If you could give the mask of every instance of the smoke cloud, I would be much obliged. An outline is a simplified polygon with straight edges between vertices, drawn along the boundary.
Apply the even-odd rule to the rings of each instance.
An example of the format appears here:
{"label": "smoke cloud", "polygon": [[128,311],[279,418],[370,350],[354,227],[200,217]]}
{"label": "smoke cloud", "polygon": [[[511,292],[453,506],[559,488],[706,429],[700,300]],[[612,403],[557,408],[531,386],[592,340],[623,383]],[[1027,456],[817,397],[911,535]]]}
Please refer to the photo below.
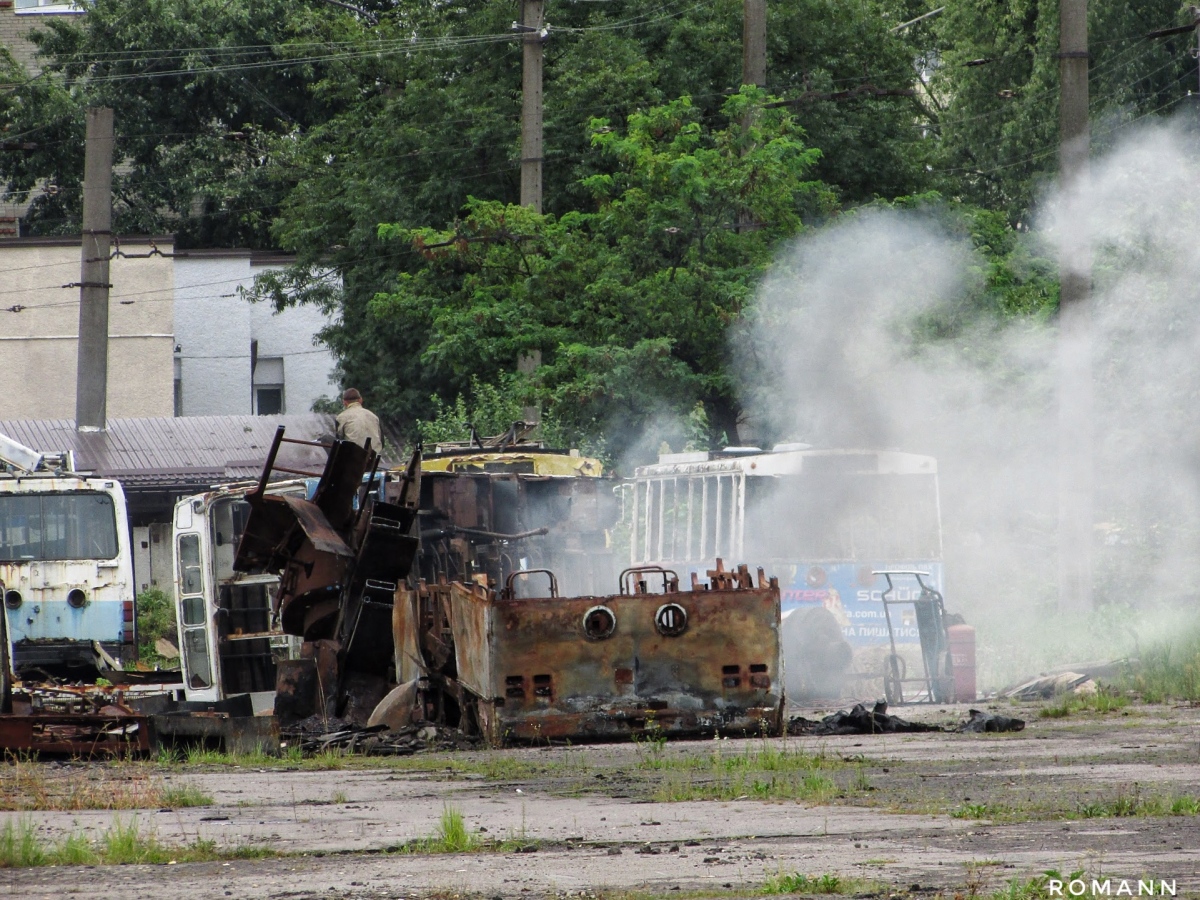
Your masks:
{"label": "smoke cloud", "polygon": [[979,302],[986,264],[938,211],[866,210],[798,241],[783,254],[761,288],[752,341],[740,345],[750,432],[757,441],[802,440],[817,446],[904,450],[939,458],[947,604],[979,625],[985,675],[994,682],[1027,673],[1012,667],[1078,663],[1082,654],[1134,653],[1174,611],[1193,602],[1200,584],[1200,207],[1200,159],[1182,128],[1162,125],[1141,130],[1095,161],[1079,202],[1069,206],[1051,194],[1026,241],[1032,261],[1057,258],[1058,247],[1086,236],[1094,259],[1093,340],[1095,387],[1095,598],[1100,611],[1081,622],[1057,613],[1057,326],[1053,320],[1003,317]]}

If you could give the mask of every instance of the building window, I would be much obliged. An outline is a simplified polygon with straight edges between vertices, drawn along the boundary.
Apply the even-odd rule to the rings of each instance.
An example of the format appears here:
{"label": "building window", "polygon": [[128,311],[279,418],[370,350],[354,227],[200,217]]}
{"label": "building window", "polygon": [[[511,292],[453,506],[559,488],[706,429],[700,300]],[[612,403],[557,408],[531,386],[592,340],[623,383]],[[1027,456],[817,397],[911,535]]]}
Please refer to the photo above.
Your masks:
{"label": "building window", "polygon": [[18,14],[33,13],[85,13],[84,3],[87,0],[15,0],[15,10]]}
{"label": "building window", "polygon": [[254,365],[253,378],[255,413],[259,415],[279,415],[285,413],[284,388],[284,362],[282,358],[259,357]]}
{"label": "building window", "polygon": [[261,415],[278,415],[283,413],[283,386],[256,387],[255,391],[256,405],[256,414]]}

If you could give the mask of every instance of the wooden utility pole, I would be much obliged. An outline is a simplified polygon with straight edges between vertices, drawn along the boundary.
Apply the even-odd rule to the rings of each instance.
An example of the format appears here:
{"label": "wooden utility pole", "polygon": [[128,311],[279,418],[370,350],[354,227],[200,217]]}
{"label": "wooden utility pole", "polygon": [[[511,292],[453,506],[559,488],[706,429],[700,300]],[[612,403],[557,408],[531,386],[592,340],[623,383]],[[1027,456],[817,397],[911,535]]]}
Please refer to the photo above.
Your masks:
{"label": "wooden utility pole", "polygon": [[744,0],[743,39],[743,70],[742,83],[755,85],[765,88],[767,63],[766,50],[767,27],[766,22],[766,0]]}
{"label": "wooden utility pole", "polygon": [[524,206],[532,206],[539,214],[542,210],[543,158],[543,29],[544,0],[521,0],[522,14],[520,25],[523,47],[521,185],[520,203]]}
{"label": "wooden utility pole", "polygon": [[1093,390],[1090,293],[1092,265],[1085,201],[1089,149],[1087,0],[1060,0],[1060,187],[1063,205],[1060,244],[1059,401],[1059,608],[1065,611],[1086,612],[1092,608],[1092,569],[1094,473],[1093,428]]}
{"label": "wooden utility pole", "polygon": [[79,431],[103,431],[106,426],[106,413],[111,225],[111,189],[114,148],[113,111],[108,108],[90,108],[86,114],[86,136],[83,193],[83,224],[81,238],[81,273],[77,368],[76,426]]}

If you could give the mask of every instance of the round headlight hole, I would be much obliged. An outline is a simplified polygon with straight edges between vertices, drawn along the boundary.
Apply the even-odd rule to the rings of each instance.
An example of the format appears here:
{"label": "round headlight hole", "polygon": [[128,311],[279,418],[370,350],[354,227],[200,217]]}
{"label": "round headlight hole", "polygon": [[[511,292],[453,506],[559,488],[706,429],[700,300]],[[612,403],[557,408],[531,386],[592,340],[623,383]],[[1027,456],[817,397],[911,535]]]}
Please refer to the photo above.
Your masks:
{"label": "round headlight hole", "polygon": [[68,593],[67,602],[72,608],[79,609],[83,608],[87,602],[86,594],[80,589],[73,589]]}
{"label": "round headlight hole", "polygon": [[15,590],[8,590],[4,596],[4,601],[6,608],[14,610],[20,608],[23,602],[23,598],[19,591]]}
{"label": "round headlight hole", "polygon": [[688,623],[688,616],[686,610],[680,605],[676,603],[669,603],[661,606],[657,611],[654,619],[656,630],[662,635],[668,637],[677,637],[686,631]]}
{"label": "round headlight hole", "polygon": [[605,606],[599,605],[591,608],[586,611],[583,618],[583,629],[585,634],[589,639],[596,640],[606,639],[615,632],[616,624],[616,617],[612,610]]}

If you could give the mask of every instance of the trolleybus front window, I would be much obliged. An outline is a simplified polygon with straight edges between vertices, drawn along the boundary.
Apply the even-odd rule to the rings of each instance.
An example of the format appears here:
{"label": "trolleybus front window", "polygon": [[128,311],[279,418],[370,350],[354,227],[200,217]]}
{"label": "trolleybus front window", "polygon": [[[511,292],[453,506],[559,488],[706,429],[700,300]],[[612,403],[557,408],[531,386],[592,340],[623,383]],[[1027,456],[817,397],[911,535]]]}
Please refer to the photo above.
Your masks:
{"label": "trolleybus front window", "polygon": [[114,504],[112,498],[102,493],[72,492],[70,493],[25,495],[13,494],[0,496],[0,560],[9,562],[96,559],[113,559],[119,555]]}

